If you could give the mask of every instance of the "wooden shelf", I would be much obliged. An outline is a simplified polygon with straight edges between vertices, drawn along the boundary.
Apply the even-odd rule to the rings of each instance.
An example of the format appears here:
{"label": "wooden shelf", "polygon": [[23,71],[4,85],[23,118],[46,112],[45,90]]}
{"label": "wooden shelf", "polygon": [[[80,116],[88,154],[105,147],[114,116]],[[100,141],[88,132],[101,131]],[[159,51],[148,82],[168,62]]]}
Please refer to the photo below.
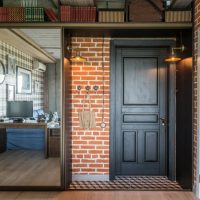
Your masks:
{"label": "wooden shelf", "polygon": [[39,22],[41,23],[0,23],[0,28],[10,28],[8,27],[17,28],[17,27],[24,28],[56,28],[75,29],[111,29],[115,30],[122,29],[191,29],[192,27],[192,23],[168,23],[164,22],[148,23],[131,23],[133,22],[127,23],[51,23],[53,22],[49,23]]}

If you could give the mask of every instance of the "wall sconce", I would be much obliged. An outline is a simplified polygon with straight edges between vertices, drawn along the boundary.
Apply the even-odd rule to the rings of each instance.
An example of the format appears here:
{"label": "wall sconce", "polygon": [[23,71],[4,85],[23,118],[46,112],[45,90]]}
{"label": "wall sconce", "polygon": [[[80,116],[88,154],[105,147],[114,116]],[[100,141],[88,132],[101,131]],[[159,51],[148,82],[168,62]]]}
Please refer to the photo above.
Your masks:
{"label": "wall sconce", "polygon": [[67,49],[68,51],[73,50],[75,51],[75,56],[68,58],[71,60],[69,61],[76,62],[86,62],[84,61],[88,60],[80,55],[80,50],[79,52],[77,48],[74,48],[67,46]]}
{"label": "wall sconce", "polygon": [[181,47],[173,47],[171,48],[171,52],[169,57],[165,59],[165,62],[171,62],[171,63],[180,61],[182,59],[176,55],[176,51],[179,50],[182,52],[185,50],[185,46],[183,45],[179,46]]}

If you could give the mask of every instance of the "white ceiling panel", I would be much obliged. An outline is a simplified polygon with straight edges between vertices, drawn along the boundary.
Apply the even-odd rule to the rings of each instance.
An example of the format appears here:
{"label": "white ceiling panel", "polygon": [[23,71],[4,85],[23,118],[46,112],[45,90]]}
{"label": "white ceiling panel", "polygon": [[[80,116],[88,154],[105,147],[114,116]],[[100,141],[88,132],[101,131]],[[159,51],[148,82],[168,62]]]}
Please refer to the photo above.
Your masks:
{"label": "white ceiling panel", "polygon": [[0,29],[0,40],[24,52],[33,57],[33,58],[43,62],[44,63],[55,63],[56,61],[56,59],[49,53],[43,49],[24,34],[20,31],[17,29]]}
{"label": "white ceiling panel", "polygon": [[28,37],[37,44],[38,44],[39,47],[44,50],[55,58],[58,59],[62,58],[61,57],[61,30],[59,29],[21,29],[19,30]]}

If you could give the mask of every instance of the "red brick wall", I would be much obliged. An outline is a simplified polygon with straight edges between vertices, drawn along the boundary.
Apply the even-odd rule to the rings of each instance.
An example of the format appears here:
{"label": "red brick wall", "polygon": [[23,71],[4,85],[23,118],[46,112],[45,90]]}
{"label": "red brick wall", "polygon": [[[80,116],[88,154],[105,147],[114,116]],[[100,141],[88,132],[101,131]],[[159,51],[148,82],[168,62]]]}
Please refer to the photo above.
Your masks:
{"label": "red brick wall", "polygon": [[[81,55],[87,58],[87,62],[83,63],[73,63],[72,67],[72,110],[72,171],[73,175],[77,174],[86,175],[109,175],[109,102],[110,80],[109,72],[110,50],[110,38],[105,38],[104,50],[105,82],[105,116],[106,128],[104,129],[100,128],[100,124],[102,120],[102,104],[103,84],[102,79],[103,75],[102,64],[102,46],[103,40],[102,38],[80,37],[72,37],[72,48],[75,48],[79,50]],[[96,115],[96,127],[89,130],[85,130],[81,128],[79,123],[78,112],[82,111],[82,106],[83,100],[86,94],[86,85],[91,87],[90,93],[92,106],[91,106]],[[99,86],[99,90],[97,92],[93,90],[93,86]],[[77,86],[81,86],[81,90],[80,93],[77,89]]]}
{"label": "red brick wall", "polygon": [[195,0],[194,20],[194,70],[193,74],[194,82],[194,89],[193,94],[194,92],[193,99],[193,107],[194,111],[193,118],[194,116],[193,125],[194,142],[193,145],[193,160],[194,158],[193,169],[194,181],[196,180],[197,166],[197,126],[198,122],[197,109],[198,108],[197,101],[197,59],[198,37],[198,30],[200,27],[200,0]]}

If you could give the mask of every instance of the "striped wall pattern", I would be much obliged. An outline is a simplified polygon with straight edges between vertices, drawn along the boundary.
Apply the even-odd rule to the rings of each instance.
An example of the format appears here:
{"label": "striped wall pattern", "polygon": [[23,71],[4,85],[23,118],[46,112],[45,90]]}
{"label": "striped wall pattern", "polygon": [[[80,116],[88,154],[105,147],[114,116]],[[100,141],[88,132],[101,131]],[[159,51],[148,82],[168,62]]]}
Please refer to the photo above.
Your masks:
{"label": "striped wall pattern", "polygon": [[[32,90],[32,94],[16,94],[16,91],[15,94],[15,100],[20,101],[33,101],[34,103],[34,109],[39,109],[44,107],[44,73],[42,73],[38,71],[33,71],[32,69],[33,59],[32,57],[21,51],[12,46],[9,45],[1,41],[0,42],[0,59],[4,64],[4,65],[7,70],[7,57],[8,55],[13,56],[16,60],[16,65],[29,70],[32,70]],[[6,116],[6,84],[15,85],[15,92],[16,90],[16,72],[15,70],[15,74],[7,74],[5,80],[3,84],[0,84],[0,117],[5,116]],[[40,83],[39,86],[39,90],[35,91],[35,81],[37,81]]]}

